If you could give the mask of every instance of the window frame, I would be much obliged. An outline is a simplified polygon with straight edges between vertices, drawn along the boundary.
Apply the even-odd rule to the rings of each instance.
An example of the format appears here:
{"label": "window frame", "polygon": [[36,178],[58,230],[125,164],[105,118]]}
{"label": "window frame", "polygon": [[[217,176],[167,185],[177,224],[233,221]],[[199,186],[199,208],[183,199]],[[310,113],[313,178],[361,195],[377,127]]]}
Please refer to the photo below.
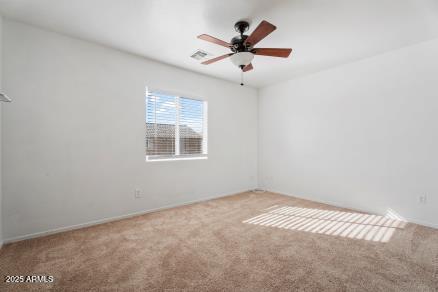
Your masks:
{"label": "window frame", "polygon": [[[148,162],[171,161],[198,160],[204,160],[208,159],[208,101],[204,99],[196,97],[191,97],[195,95],[177,93],[170,91],[157,90],[147,87],[146,87],[144,104],[145,106],[145,126],[147,119],[147,105],[148,97],[150,93],[155,93],[168,96],[174,97],[178,100],[175,101],[176,107],[175,137],[175,155],[147,155],[147,138],[145,135],[145,161]],[[202,139],[202,154],[179,154],[180,150],[179,123],[180,107],[179,98],[183,98],[188,99],[199,101],[203,103],[203,116],[202,121],[203,125],[202,132],[203,132]],[[146,130],[145,133],[146,136]]]}

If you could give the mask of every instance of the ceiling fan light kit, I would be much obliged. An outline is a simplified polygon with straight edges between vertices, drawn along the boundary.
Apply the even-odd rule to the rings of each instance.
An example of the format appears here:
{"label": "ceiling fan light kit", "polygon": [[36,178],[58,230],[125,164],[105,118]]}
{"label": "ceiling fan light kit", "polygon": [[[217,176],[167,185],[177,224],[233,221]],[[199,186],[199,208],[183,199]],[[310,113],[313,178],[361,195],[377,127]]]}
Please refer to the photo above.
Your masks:
{"label": "ceiling fan light kit", "polygon": [[[288,58],[292,50],[289,48],[254,48],[255,45],[275,30],[276,26],[264,20],[263,20],[249,36],[244,34],[249,28],[249,23],[246,21],[238,21],[234,26],[236,31],[240,33],[240,35],[233,37],[229,43],[206,34],[199,35],[198,38],[228,48],[233,52],[202,62],[205,66],[229,57],[232,63],[240,68],[242,73],[253,69],[252,61],[255,55]],[[243,73],[242,76],[242,80],[241,85],[243,85]]]}
{"label": "ceiling fan light kit", "polygon": [[250,64],[254,57],[254,54],[250,52],[239,52],[230,56],[230,59],[232,63],[240,68]]}

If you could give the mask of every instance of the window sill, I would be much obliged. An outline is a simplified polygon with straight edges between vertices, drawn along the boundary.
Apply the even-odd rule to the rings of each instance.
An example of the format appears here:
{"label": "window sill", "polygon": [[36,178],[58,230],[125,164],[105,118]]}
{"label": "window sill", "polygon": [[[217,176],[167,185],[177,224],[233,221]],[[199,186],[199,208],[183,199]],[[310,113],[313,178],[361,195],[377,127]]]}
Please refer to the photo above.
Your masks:
{"label": "window sill", "polygon": [[154,162],[171,161],[175,161],[194,160],[206,160],[209,158],[206,156],[202,156],[184,157],[169,157],[153,158],[149,158],[147,155],[146,158],[146,162]]}

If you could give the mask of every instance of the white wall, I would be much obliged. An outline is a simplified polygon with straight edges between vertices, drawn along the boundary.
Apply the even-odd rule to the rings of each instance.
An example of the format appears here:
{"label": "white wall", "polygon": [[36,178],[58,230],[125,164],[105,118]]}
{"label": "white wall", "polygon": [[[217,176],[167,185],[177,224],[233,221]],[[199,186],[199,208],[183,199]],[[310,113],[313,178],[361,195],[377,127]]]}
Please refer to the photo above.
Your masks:
{"label": "white wall", "polygon": [[[200,75],[89,43],[38,29],[23,24],[4,20],[4,87],[14,100],[3,113],[3,153],[4,203],[7,207],[4,211],[4,236],[6,240],[16,239],[31,234],[126,214],[248,190],[256,186],[257,160],[257,93],[254,89]],[[159,162],[145,162],[144,151],[145,112],[144,97],[145,86],[206,98],[209,104],[209,137],[208,160]],[[143,189],[144,199],[134,199],[134,188]]]}
{"label": "white wall", "polygon": [[[2,196],[3,198],[2,191],[2,102],[0,102],[0,249],[3,243],[3,225],[2,214],[3,216],[2,207],[3,209],[2,200]],[[3,19],[0,15],[0,89],[2,89],[2,49],[3,45],[2,38],[2,29]]]}
{"label": "white wall", "polygon": [[[438,227],[438,40],[433,40],[347,65],[265,88],[260,91],[259,110],[259,184],[275,191],[344,206],[381,213],[391,209],[410,220]],[[419,204],[418,195],[427,194],[427,205]]]}

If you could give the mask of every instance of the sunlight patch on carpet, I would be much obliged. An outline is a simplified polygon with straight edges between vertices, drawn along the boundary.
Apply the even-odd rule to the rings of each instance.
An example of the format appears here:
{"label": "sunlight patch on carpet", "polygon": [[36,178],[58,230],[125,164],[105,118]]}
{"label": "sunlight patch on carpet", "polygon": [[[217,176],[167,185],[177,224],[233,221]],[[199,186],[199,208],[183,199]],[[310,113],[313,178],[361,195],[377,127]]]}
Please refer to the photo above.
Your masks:
{"label": "sunlight patch on carpet", "polygon": [[242,223],[264,226],[322,234],[337,236],[354,239],[358,239],[384,243],[389,241],[397,229],[403,229],[407,222],[393,217],[372,215],[360,213],[346,212],[288,206],[284,206],[280,207],[276,205],[265,209],[264,213],[244,221]]}

